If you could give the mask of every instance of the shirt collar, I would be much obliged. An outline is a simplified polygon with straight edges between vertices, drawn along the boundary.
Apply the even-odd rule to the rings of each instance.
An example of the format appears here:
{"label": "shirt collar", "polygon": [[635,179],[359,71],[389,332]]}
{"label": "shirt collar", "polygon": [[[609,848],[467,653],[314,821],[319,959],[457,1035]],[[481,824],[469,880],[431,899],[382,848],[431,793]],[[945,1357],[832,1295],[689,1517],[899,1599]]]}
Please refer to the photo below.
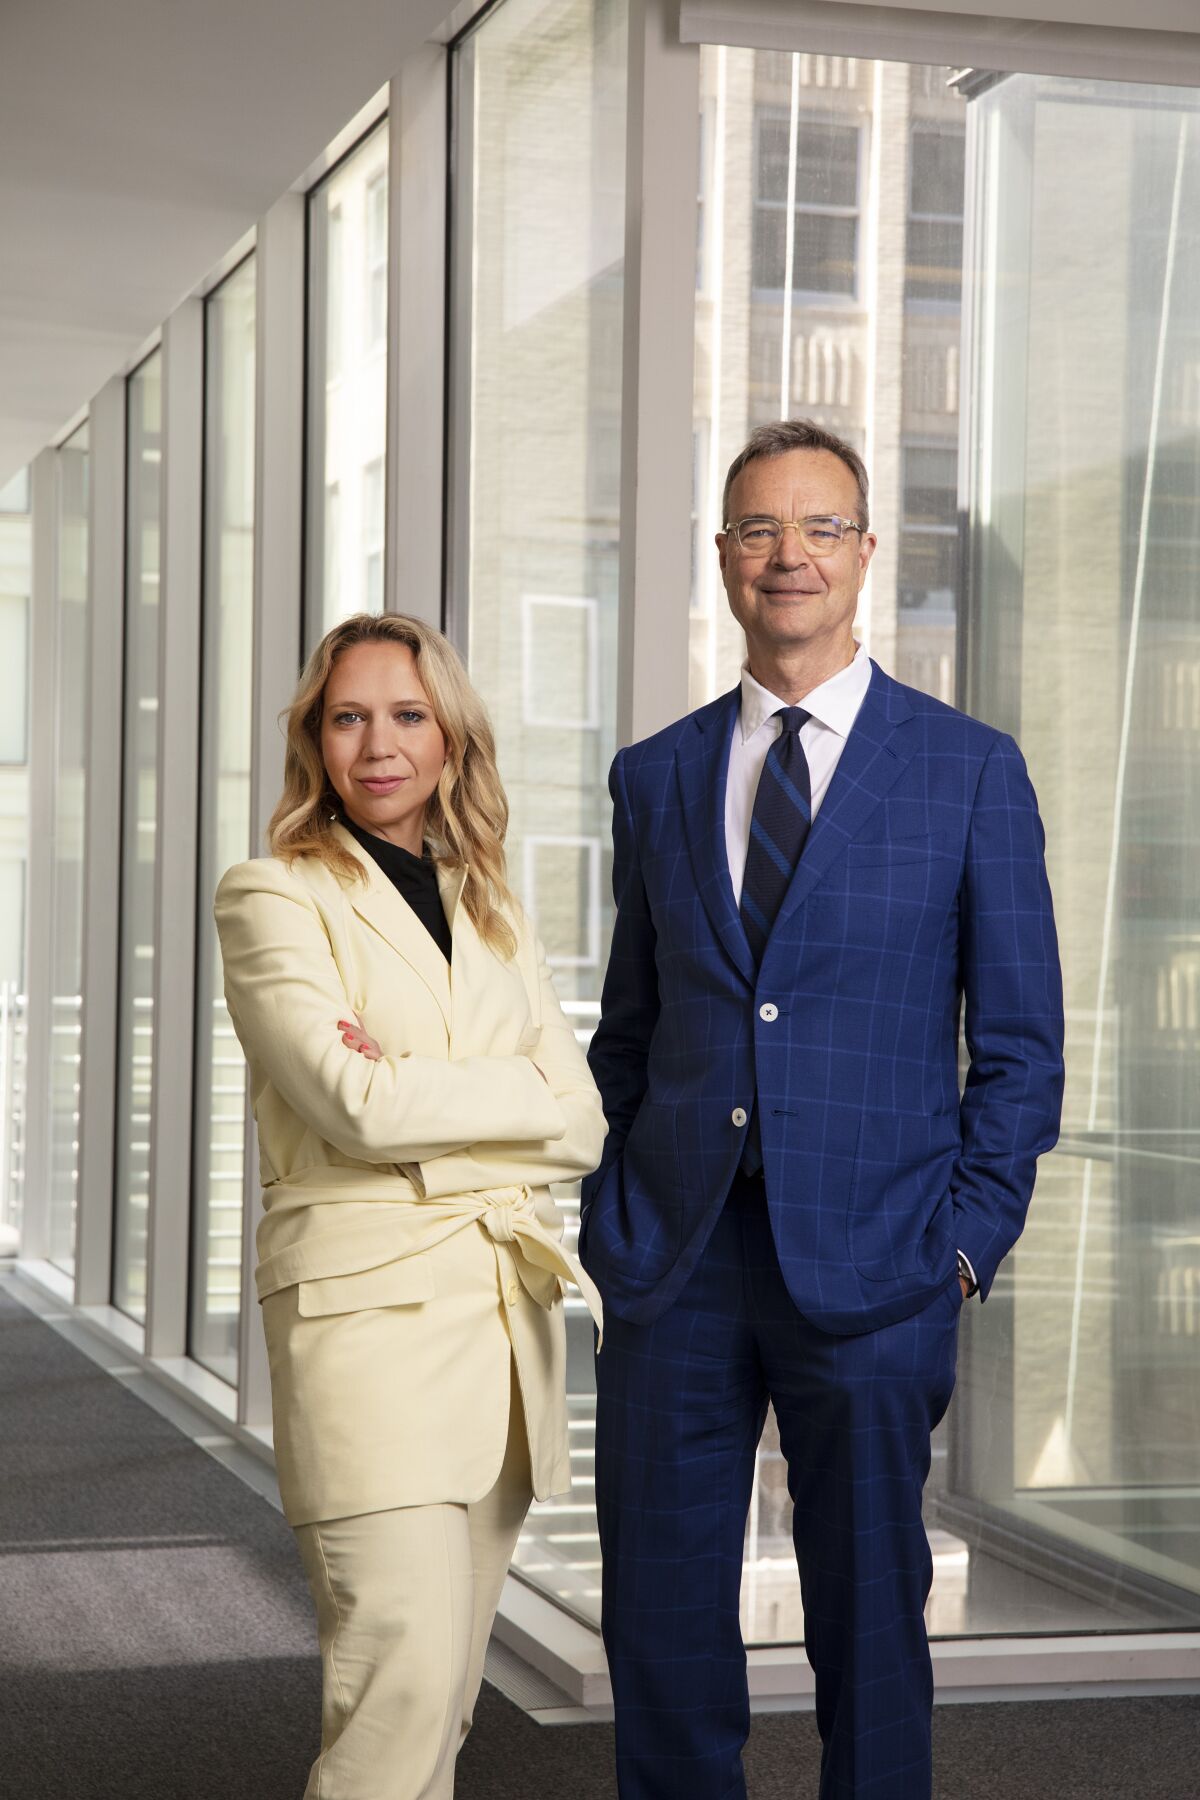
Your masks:
{"label": "shirt collar", "polygon": [[[851,663],[811,691],[802,702],[803,709],[816,721],[844,738],[848,737],[865,697],[871,678],[871,662],[864,646],[859,643]],[[740,713],[742,740],[746,742],[787,703],[761,685],[749,671],[748,660],[742,664]]]}

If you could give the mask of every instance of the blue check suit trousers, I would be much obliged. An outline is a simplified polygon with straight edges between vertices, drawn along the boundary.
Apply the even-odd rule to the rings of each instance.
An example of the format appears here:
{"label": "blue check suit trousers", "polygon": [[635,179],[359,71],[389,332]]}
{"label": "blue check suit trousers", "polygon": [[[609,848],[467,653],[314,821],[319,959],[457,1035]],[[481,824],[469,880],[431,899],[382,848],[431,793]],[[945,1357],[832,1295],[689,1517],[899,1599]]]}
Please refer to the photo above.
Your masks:
{"label": "blue check suit trousers", "polygon": [[952,1394],[961,1292],[956,1276],[916,1315],[864,1335],[835,1337],[806,1323],[780,1273],[761,1180],[739,1174],[697,1267],[674,1304],[649,1326],[609,1317],[597,1366],[596,1496],[603,1558],[603,1630],[614,1690],[618,1787],[621,1800],[744,1800],[741,1753],[750,1725],[745,1656],[738,1621],[743,1545],[758,1445],[769,1399],[775,1408],[794,1509],[793,1532],[803,1594],[806,1650],[815,1671],[817,1720],[823,1742],[820,1800],[930,1800],[932,1672],[923,1619],[933,1568],[920,1510],[933,1430]]}

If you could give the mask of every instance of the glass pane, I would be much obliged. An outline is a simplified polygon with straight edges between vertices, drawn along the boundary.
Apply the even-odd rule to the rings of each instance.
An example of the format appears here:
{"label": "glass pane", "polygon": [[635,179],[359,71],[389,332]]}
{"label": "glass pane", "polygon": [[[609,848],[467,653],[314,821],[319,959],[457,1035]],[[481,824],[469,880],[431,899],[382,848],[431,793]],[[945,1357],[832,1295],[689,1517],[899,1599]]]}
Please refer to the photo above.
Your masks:
{"label": "glass pane", "polygon": [[[918,542],[913,529],[930,522],[948,531],[956,522],[963,154],[967,103],[945,85],[949,70],[868,61],[708,47],[701,50],[701,110],[710,122],[702,184],[704,286],[697,289],[695,434],[699,455],[690,655],[690,697],[696,706],[734,685],[744,652],[741,634],[729,614],[713,548],[726,467],[756,425],[782,417],[812,417],[871,455],[871,520],[879,541],[857,626],[874,657],[894,676],[955,700],[957,540]],[[792,293],[785,294],[788,155],[794,123],[796,152]],[[919,246],[907,210],[912,186],[948,213],[922,222]],[[942,301],[937,307],[905,305],[917,290]],[[734,196],[748,192],[757,198],[748,210]]]}
{"label": "glass pane", "polygon": [[[5,565],[7,555],[18,552],[21,538],[28,544],[28,519],[12,519],[12,547],[0,544],[0,764],[21,765],[28,761],[29,555],[25,548],[23,572]],[[24,580],[25,591],[7,591],[6,582]],[[20,817],[25,818],[25,796],[22,787]],[[0,526],[0,539],[10,534]]]}
{"label": "glass pane", "polygon": [[156,351],[130,378],[127,389],[127,499],[123,727],[120,944],[118,1018],[113,1303],[139,1321],[145,1319],[155,948],[154,926],[158,757],[158,658],[160,613],[162,457],[162,356]]}
{"label": "glass pane", "polygon": [[388,126],[385,120],[308,196],[308,488],[306,570],[306,616],[310,646],[343,617],[360,610],[379,611],[383,607],[384,461],[386,434],[387,215]]}
{"label": "glass pane", "polygon": [[220,954],[209,900],[224,870],[251,854],[250,819],[255,423],[255,262],[249,257],[209,299],[206,306],[204,583],[196,1046],[190,1321],[190,1354],[231,1382],[236,1382],[240,1300],[246,1067],[224,1003]]}
{"label": "glass pane", "polygon": [[[550,32],[539,0],[506,0],[463,45],[456,60],[458,143],[468,145],[456,198],[461,229],[455,269],[456,367],[470,370],[470,445],[456,444],[455,542],[466,540],[466,619],[471,673],[490,709],[511,812],[507,867],[547,946],[560,996],[585,1042],[596,1021],[611,924],[607,772],[615,747],[619,452],[623,283],[626,12],[622,0],[559,0]],[[595,1552],[572,1552],[594,1529],[590,1480],[594,1394],[591,1326],[582,1304],[567,1297],[574,1499],[535,1508],[516,1557],[529,1577],[595,1611]],[[577,1188],[558,1193],[573,1244],[578,1224]]]}
{"label": "glass pane", "polygon": [[0,826],[3,848],[0,854],[0,1223],[20,1232],[22,1217],[26,1064],[24,972],[25,862],[28,840],[28,779],[27,760],[28,696],[28,644],[32,551],[28,470],[23,470],[0,491],[0,759],[8,763],[0,783]]}
{"label": "glass pane", "polygon": [[56,635],[57,644],[51,974],[49,1253],[51,1260],[71,1275],[74,1269],[78,1149],[86,758],[88,547],[88,431],[85,423],[58,451],[58,481]]}
{"label": "glass pane", "polygon": [[964,1433],[953,1468],[959,1506],[982,1535],[1017,1532],[1083,1598],[1059,1614],[1105,1625],[1200,1624],[1200,1536],[1195,1529],[1200,1446],[1197,1076],[1200,1059],[1200,493],[1194,382],[1200,359],[1200,100],[1195,91],[1016,76],[976,101],[979,219],[972,387],[971,587],[980,608],[971,633],[973,709],[1020,736],[1040,796],[1062,948],[1067,1012],[1067,1090],[1061,1144],[1043,1163],[1028,1228],[968,1338],[965,1374],[988,1428]]}

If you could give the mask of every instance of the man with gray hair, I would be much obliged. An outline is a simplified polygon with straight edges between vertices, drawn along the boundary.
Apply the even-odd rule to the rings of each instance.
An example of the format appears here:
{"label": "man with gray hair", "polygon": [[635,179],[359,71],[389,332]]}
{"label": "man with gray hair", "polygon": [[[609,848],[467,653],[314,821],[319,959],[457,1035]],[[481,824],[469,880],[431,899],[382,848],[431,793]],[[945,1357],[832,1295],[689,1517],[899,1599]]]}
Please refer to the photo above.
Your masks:
{"label": "man with gray hair", "polygon": [[[757,430],[730,467],[717,549],[730,606],[749,648],[738,687],[613,761],[615,937],[590,1059],[610,1126],[601,1166],[584,1184],[580,1255],[602,1292],[607,1325],[597,1368],[596,1498],[603,1555],[603,1627],[614,1691],[621,1800],[737,1800],[746,1793],[740,1758],[750,1716],[738,1610],[744,1537],[758,1439],[771,1401],[785,1458],[823,1753],[820,1800],[929,1800],[932,1676],[923,1612],[933,1569],[920,1511],[933,1431],[952,1395],[959,1309],[976,1292],[982,1301],[1024,1224],[1038,1157],[1056,1141],[1062,1093],[1062,986],[1036,799],[1014,740],[888,677],[853,639],[856,605],[873,553],[866,468],[851,446],[809,421],[783,421]],[[960,1096],[957,1057],[961,1017],[971,1064]]]}

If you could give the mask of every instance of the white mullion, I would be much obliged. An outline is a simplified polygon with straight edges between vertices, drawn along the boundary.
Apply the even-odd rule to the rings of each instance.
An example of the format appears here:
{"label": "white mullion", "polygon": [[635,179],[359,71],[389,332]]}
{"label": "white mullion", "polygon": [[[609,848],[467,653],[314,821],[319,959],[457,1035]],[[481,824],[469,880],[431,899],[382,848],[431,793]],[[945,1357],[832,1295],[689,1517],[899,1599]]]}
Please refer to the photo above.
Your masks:
{"label": "white mullion", "polygon": [[25,1136],[21,1253],[25,1259],[43,1260],[49,1255],[50,1131],[49,1071],[52,979],[54,866],[55,698],[57,686],[57,650],[58,470],[56,449],[46,448],[32,461],[30,477],[31,537],[29,797],[29,843],[27,867],[25,973],[26,1013]]}
{"label": "white mullion", "polygon": [[678,42],[678,10],[665,0],[630,0],[628,54],[619,590],[618,741],[623,744],[652,732],[688,710],[689,569],[691,549],[695,268],[699,164],[699,50]]}
{"label": "white mullion", "polygon": [[154,928],[154,991],[147,1239],[146,1354],[155,1358],[183,1356],[186,1348],[192,1181],[193,1083],[196,997],[198,788],[201,726],[200,720],[204,307],[197,297],[181,303],[163,326],[163,399]]}
{"label": "white mullion", "polygon": [[117,1039],[119,937],[124,605],[126,382],[115,376],[97,395],[90,408],[89,441],[86,770],[82,946],[77,1213],[75,1264],[75,1304],[104,1306],[110,1300],[114,1188],[115,1085],[113,1047]]}
{"label": "white mullion", "polygon": [[445,263],[446,259],[447,49],[432,42],[407,55],[391,84],[389,119],[389,281],[385,575],[385,610],[412,614],[439,628],[442,624],[445,394]]}
{"label": "white mullion", "polygon": [[[253,681],[250,820],[252,856],[266,854],[265,834],[283,786],[284,739],[277,719],[295,691],[301,658],[302,632],[305,247],[305,196],[293,193],[284,196],[259,222],[257,239]],[[262,1214],[257,1133],[247,1105],[243,1171],[242,1266],[239,1342],[238,1420],[241,1424],[260,1425],[270,1419],[269,1376],[254,1279],[256,1229]]]}

